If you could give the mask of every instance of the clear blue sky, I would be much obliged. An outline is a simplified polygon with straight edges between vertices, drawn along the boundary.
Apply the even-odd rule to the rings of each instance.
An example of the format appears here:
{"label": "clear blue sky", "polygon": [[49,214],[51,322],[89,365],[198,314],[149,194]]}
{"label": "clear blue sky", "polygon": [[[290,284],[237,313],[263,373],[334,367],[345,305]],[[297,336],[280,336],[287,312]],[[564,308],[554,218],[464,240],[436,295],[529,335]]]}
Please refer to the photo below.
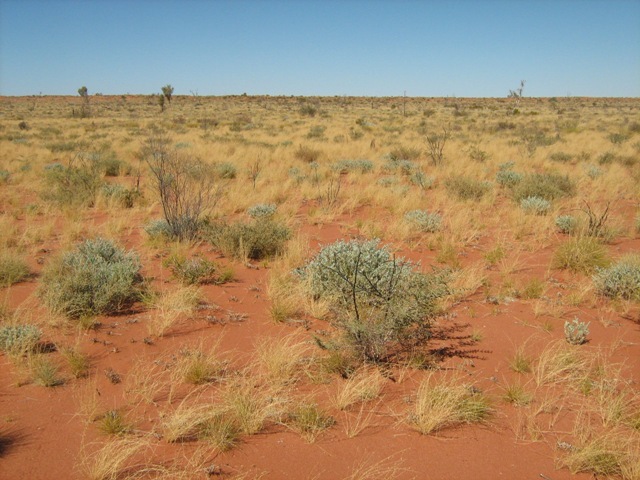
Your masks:
{"label": "clear blue sky", "polygon": [[438,1],[374,0],[263,0],[259,1],[149,0],[0,0],[0,95],[75,94],[80,86],[87,85],[90,94],[150,94],[169,82],[178,94],[223,95],[228,94],[396,96],[406,91],[408,96],[504,97],[525,78],[524,96],[640,96],[640,0],[442,0]]}

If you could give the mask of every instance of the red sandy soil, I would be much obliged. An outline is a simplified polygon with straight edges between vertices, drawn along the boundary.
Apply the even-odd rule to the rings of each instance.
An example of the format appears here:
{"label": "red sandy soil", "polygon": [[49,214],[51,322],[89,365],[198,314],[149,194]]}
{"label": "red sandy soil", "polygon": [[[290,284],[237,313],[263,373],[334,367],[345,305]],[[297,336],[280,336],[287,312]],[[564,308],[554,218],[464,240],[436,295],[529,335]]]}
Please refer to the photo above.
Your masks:
{"label": "red sandy soil", "polygon": [[[520,438],[517,434],[520,410],[500,400],[503,384],[519,377],[507,365],[516,347],[526,343],[533,356],[550,342],[563,338],[563,319],[549,317],[535,318],[530,300],[497,305],[489,304],[481,291],[452,306],[448,316],[437,321],[435,347],[444,346],[441,367],[461,372],[494,400],[495,413],[487,424],[446,429],[435,435],[422,436],[403,422],[410,408],[407,400],[415,390],[424,372],[412,372],[400,383],[391,374],[380,401],[365,407],[374,411],[372,424],[355,438],[347,438],[343,429],[344,415],[333,409],[337,424],[311,444],[283,426],[273,425],[260,434],[243,438],[239,446],[221,455],[212,451],[209,461],[219,467],[222,479],[247,472],[271,479],[337,479],[347,477],[358,464],[397,463],[402,469],[397,478],[408,479],[585,479],[595,478],[589,474],[572,475],[566,468],[558,469],[556,444],[572,426],[560,411],[553,432],[537,443]],[[218,309],[201,308],[193,318],[183,318],[168,334],[149,345],[142,340],[148,336],[144,322],[149,314],[142,307],[126,315],[100,318],[102,324],[97,330],[80,333],[80,349],[91,356],[91,374],[105,409],[127,406],[123,394],[128,373],[138,359],[161,361],[185,346],[212,345],[221,338],[220,350],[226,357],[246,361],[258,337],[281,336],[296,330],[307,336],[304,325],[276,324],[270,319],[267,289],[269,267],[249,268],[235,261],[236,280],[229,284],[203,287],[205,301]],[[6,440],[0,448],[0,479],[83,479],[79,466],[83,445],[90,451],[95,442],[105,441],[105,436],[78,414],[77,389],[91,380],[67,378],[62,386],[47,388],[31,384],[17,385],[21,375],[7,357],[0,357],[0,417]],[[640,376],[640,325],[636,310],[627,319],[612,312],[609,325],[596,321],[594,310],[581,308],[569,314],[592,320],[589,349],[617,345],[612,361],[625,362],[627,374],[636,381]],[[350,236],[354,218],[342,218],[333,224],[302,227],[315,246]],[[169,445],[158,439],[149,462],[187,458],[199,448],[195,441]],[[33,298],[42,266],[33,259],[35,278],[5,290],[11,308],[27,300],[39,308]],[[522,278],[543,277],[555,246],[523,258]],[[159,258],[145,265],[144,274],[155,277],[154,287],[169,288],[175,284]],[[78,333],[73,328],[46,328],[46,340],[59,345],[72,345]],[[150,405],[136,409],[137,426],[150,430],[157,419],[157,407]],[[434,253],[427,249],[401,252],[427,267],[434,263]],[[617,253],[640,250],[639,239],[621,239],[609,247]],[[573,281],[571,273],[552,271],[558,286],[546,295],[562,295],[562,284]],[[142,231],[121,242],[128,248],[144,251]],[[299,389],[327,396],[337,381],[329,385],[301,385]],[[211,316],[222,319],[230,312],[247,315],[242,322],[213,322]],[[200,253],[217,262],[228,262],[207,246],[199,246]],[[124,381],[113,385],[104,373],[113,369]],[[471,249],[461,261],[466,265],[481,257]],[[307,326],[311,331],[326,328],[324,322],[313,320]],[[46,260],[57,253],[57,245],[46,245],[50,251],[40,254]],[[472,331],[482,333],[482,340],[476,344],[468,341]],[[541,328],[545,320],[554,327],[550,333]]]}

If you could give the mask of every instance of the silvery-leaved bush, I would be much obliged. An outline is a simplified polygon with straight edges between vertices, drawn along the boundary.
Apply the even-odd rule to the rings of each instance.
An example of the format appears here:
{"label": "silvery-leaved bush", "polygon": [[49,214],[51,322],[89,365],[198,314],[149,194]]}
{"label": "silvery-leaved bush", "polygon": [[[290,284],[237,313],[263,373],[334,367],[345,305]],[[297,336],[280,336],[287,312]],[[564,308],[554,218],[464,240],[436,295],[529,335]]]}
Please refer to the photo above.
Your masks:
{"label": "silvery-leaved bush", "polygon": [[589,332],[589,324],[579,321],[578,318],[574,318],[572,322],[566,321],[565,320],[564,329],[565,338],[567,342],[573,345],[580,345],[586,343]]}

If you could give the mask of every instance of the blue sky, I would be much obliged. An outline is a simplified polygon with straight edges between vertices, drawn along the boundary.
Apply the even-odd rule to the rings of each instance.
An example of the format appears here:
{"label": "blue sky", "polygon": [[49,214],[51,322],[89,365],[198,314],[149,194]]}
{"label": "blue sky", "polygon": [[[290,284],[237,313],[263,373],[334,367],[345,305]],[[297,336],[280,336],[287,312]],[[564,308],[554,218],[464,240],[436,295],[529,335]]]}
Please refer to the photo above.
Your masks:
{"label": "blue sky", "polygon": [[408,96],[504,97],[525,78],[524,96],[640,96],[640,0],[442,0],[438,1],[378,0],[264,0],[260,1],[148,0],[0,0],[0,95],[75,94],[80,86],[87,85],[90,94],[146,94],[158,92],[167,82],[175,87],[175,94],[224,95],[228,94],[397,96],[406,91]]}

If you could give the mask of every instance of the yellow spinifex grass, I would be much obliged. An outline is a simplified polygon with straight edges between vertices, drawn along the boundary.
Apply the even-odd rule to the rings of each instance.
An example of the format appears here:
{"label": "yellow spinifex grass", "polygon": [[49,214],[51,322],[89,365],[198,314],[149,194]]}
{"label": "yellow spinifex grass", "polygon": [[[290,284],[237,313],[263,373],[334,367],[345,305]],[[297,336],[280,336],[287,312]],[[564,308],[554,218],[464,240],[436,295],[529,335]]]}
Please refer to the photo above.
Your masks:
{"label": "yellow spinifex grass", "polygon": [[409,415],[409,424],[420,433],[426,435],[434,433],[445,428],[461,424],[483,422],[491,415],[491,408],[487,397],[468,384],[462,383],[462,379],[455,376],[439,378],[434,374],[430,374],[421,383],[417,392],[414,406]]}

